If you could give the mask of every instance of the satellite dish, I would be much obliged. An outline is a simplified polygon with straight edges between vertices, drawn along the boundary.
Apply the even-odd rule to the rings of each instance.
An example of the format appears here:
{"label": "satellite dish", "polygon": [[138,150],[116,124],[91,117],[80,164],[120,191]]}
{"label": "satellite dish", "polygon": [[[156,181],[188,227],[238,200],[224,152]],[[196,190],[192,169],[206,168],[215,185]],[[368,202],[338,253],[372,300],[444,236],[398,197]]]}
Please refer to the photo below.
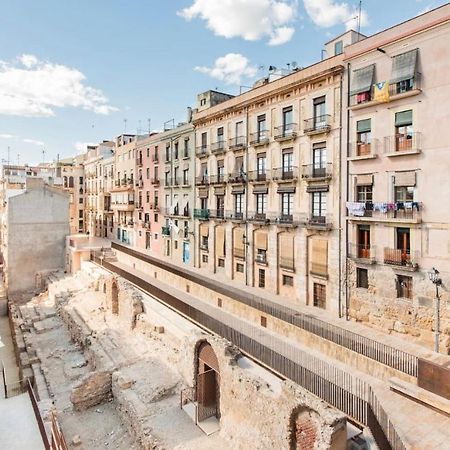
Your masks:
{"label": "satellite dish", "polygon": [[276,69],[276,67],[272,65],[269,66],[269,71],[275,71]]}
{"label": "satellite dish", "polygon": [[298,66],[297,62],[295,61],[294,60],[291,64],[293,69],[296,69]]}

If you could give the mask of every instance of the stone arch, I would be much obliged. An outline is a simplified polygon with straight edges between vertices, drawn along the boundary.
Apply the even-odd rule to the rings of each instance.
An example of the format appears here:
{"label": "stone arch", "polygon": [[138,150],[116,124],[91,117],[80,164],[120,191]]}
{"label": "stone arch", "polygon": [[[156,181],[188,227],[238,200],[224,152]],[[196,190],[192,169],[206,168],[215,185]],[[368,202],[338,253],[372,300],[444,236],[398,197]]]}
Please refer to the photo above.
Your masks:
{"label": "stone arch", "polygon": [[195,354],[195,386],[196,398],[198,406],[198,421],[205,420],[210,417],[220,418],[220,369],[217,356],[209,341],[204,340],[197,343]]}
{"label": "stone arch", "polygon": [[63,179],[63,187],[66,188],[68,187],[67,176],[64,176]]}
{"label": "stone arch", "polygon": [[317,441],[320,436],[319,421],[319,416],[317,412],[308,408],[303,406],[299,406],[293,410],[290,419],[289,427],[290,441],[290,450],[313,450]]}
{"label": "stone arch", "polygon": [[111,287],[111,299],[112,313],[118,315],[119,313],[119,293],[117,283],[116,281],[113,281]]}

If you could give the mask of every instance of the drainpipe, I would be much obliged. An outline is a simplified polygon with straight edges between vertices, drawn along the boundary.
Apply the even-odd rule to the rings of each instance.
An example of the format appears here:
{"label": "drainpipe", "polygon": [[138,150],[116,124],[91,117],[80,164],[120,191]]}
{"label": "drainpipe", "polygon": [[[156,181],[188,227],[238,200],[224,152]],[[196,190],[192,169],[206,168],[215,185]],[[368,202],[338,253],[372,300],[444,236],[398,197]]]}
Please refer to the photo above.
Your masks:
{"label": "drainpipe", "polygon": [[[348,157],[350,153],[349,144],[350,116],[349,103],[350,105],[350,63],[347,63],[347,113],[346,136],[346,201],[349,201],[349,164]],[[348,222],[346,219],[345,228],[345,319],[349,321],[349,316],[348,312],[349,308],[349,285],[348,280],[349,276],[348,269],[348,253],[349,227]]]}
{"label": "drainpipe", "polygon": [[[246,145],[245,149],[246,157],[245,165],[246,169],[245,176],[245,218],[246,216],[245,225],[245,240],[244,244],[245,260],[245,283],[247,287],[249,283],[249,277],[248,272],[249,268],[248,265],[249,261],[248,254],[249,240],[248,229],[249,231],[248,222],[248,214],[249,186],[248,181],[249,159],[248,149],[249,137],[249,133],[248,120],[249,116],[248,111],[248,107],[246,107]],[[253,261],[253,257],[249,260]]]}
{"label": "drainpipe", "polygon": [[340,118],[339,137],[339,183],[338,187],[339,197],[339,223],[338,232],[339,254],[339,259],[338,263],[339,267],[338,283],[339,287],[338,292],[338,314],[340,319],[342,315],[342,159],[342,147],[343,149],[342,140],[342,105],[343,97],[342,93],[343,85],[343,77],[344,69],[340,78],[340,110],[339,114]]}
{"label": "drainpipe", "polygon": [[193,259],[194,257],[193,263],[195,269],[197,263],[196,261],[197,245],[196,239],[197,233],[195,232],[196,226],[196,221],[194,217],[194,213],[196,204],[195,205],[196,199],[196,185],[195,181],[196,173],[196,154],[195,156],[196,148],[196,132],[194,124],[193,127],[193,138],[194,136],[193,143],[194,147],[193,150],[194,154],[193,155],[193,160],[194,160],[192,173],[193,193],[192,203],[193,205],[192,211],[193,223],[193,229],[192,233],[193,241]]}

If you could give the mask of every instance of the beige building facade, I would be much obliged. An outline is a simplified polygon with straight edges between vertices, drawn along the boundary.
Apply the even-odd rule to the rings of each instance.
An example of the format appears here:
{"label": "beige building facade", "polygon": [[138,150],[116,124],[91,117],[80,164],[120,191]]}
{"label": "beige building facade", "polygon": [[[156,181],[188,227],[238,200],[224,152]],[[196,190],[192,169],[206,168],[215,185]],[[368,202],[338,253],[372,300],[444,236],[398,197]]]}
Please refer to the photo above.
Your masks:
{"label": "beige building facade", "polygon": [[340,273],[340,205],[341,85],[343,73],[342,55],[338,55],[274,81],[262,80],[251,91],[206,109],[199,104],[199,110],[194,115],[196,134],[196,204],[194,214],[196,221],[196,266],[209,272],[219,274],[244,285],[259,287],[269,293],[282,295],[290,301],[325,309],[337,314],[341,312]]}
{"label": "beige building facade", "polygon": [[411,336],[431,347],[437,331],[435,289],[427,274],[433,267],[437,268],[443,281],[439,314],[441,350],[448,352],[450,345],[448,330],[450,321],[447,285],[450,280],[450,217],[446,208],[446,202],[450,196],[448,177],[450,165],[449,146],[445,131],[450,120],[448,75],[450,71],[450,5],[442,7],[353,44],[345,49],[345,61],[348,73],[348,107],[345,114],[348,149],[346,185],[342,187],[347,199],[347,248],[348,262],[345,277],[347,281],[348,314],[350,318],[370,324],[389,332]]}

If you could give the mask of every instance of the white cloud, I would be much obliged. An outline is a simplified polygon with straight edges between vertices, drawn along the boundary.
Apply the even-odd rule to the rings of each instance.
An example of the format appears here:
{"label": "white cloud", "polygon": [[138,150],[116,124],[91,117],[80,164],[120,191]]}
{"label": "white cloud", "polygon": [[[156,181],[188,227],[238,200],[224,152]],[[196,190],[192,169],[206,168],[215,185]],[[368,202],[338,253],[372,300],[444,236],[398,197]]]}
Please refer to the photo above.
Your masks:
{"label": "white cloud", "polygon": [[[313,22],[320,27],[331,27],[340,24],[345,24],[347,29],[356,29],[358,20],[357,19],[359,12],[357,8],[349,6],[347,3],[336,2],[332,0],[304,0],[304,7]],[[366,11],[362,10],[361,15],[361,26],[364,26],[368,24],[368,16]]]}
{"label": "white cloud", "polygon": [[213,67],[196,66],[194,70],[207,74],[214,78],[224,81],[227,84],[241,84],[241,78],[254,78],[258,69],[254,66],[250,65],[249,61],[244,55],[233,53],[226,54],[228,55],[217,58]]}
{"label": "white cloud", "polygon": [[38,140],[25,138],[25,139],[22,140],[24,141],[22,142],[27,143],[39,146],[44,146],[44,142]]}
{"label": "white cloud", "polygon": [[13,139],[15,136],[11,134],[9,134],[3,133],[5,134],[0,134],[0,138],[5,139]]}
{"label": "white cloud", "polygon": [[96,144],[94,144],[89,142],[77,142],[74,144],[74,148],[79,152],[83,152],[87,151],[87,146],[91,146]]}
{"label": "white cloud", "polygon": [[45,117],[54,116],[56,108],[70,107],[81,108],[92,111],[98,114],[108,114],[117,110],[117,108],[110,106],[107,99],[101,90],[85,85],[86,76],[78,70],[63,65],[39,60],[33,55],[22,55],[13,63],[0,61],[0,114],[30,117]]}
{"label": "white cloud", "polygon": [[269,45],[279,45],[289,41],[294,33],[293,23],[296,17],[297,7],[297,0],[194,0],[191,6],[178,12],[178,14],[188,20],[200,18],[206,21],[208,27],[217,35],[227,38],[240,37],[249,41],[255,41],[265,38],[269,38]]}

